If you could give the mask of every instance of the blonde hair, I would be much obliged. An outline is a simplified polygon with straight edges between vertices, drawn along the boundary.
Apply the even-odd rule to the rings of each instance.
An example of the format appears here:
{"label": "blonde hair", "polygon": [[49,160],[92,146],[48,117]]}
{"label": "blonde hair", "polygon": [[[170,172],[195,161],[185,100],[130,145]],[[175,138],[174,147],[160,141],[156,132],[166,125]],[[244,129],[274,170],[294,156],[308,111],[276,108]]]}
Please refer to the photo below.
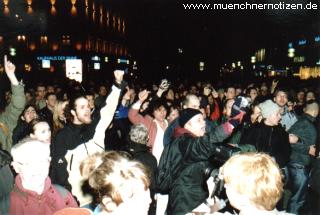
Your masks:
{"label": "blonde hair", "polygon": [[59,118],[60,113],[62,112],[64,107],[63,108],[64,104],[68,101],[57,101],[54,107],[53,114],[53,123],[52,134],[54,135],[56,134],[58,130],[62,129],[64,126],[63,122],[62,124]]}
{"label": "blonde hair", "polygon": [[127,185],[134,180],[136,181],[138,180],[142,182],[147,190],[150,184],[150,174],[147,169],[142,163],[135,161],[130,160],[128,154],[112,151],[108,151],[110,152],[97,153],[89,157],[82,162],[80,166],[80,171],[83,176],[88,179],[89,185],[97,192],[98,196],[98,202],[101,203],[102,197],[107,196],[111,198],[113,202],[117,205],[123,202],[119,189],[125,185]]}
{"label": "blonde hair", "polygon": [[226,185],[229,185],[236,190],[239,194],[246,196],[255,207],[261,209],[270,211],[274,209],[277,203],[282,196],[283,188],[282,174],[276,162],[269,155],[262,153],[242,153],[244,154],[239,154],[232,157],[225,163],[221,169],[221,173],[223,176]]}

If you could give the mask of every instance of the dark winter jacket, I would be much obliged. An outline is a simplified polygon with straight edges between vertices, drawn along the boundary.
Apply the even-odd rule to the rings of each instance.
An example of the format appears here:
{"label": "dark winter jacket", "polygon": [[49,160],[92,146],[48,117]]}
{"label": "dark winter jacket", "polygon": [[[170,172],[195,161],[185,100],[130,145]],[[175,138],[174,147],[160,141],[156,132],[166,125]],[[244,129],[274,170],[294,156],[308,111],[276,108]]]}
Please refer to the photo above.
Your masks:
{"label": "dark winter jacket", "polygon": [[291,151],[288,134],[280,124],[276,126],[269,126],[262,122],[256,124],[250,128],[247,132],[243,134],[240,141],[240,145],[243,144],[250,144],[254,146],[258,152],[264,152],[275,158],[276,161],[281,168],[285,167],[285,166],[289,161]]}
{"label": "dark winter jacket", "polygon": [[208,188],[207,190],[205,171],[209,165],[208,158],[212,155],[216,148],[215,143],[222,141],[231,134],[232,128],[229,123],[225,123],[211,132],[207,132],[203,137],[194,137],[188,130],[179,127],[175,129],[174,137],[175,138],[172,143],[176,147],[178,147],[182,154],[188,153],[184,162],[185,164],[178,177],[175,181],[172,189],[169,193],[169,197],[167,213],[169,215],[183,215],[191,211],[203,202],[208,196]]}
{"label": "dark winter jacket", "polygon": [[28,123],[27,123],[24,121],[20,120],[15,128],[14,127],[12,138],[12,145],[16,145],[20,140],[27,136],[30,132]]}
{"label": "dark winter jacket", "polygon": [[315,118],[307,114],[303,114],[298,120],[288,131],[288,133],[291,133],[296,135],[299,139],[297,143],[291,145],[292,152],[290,157],[290,161],[301,164],[302,165],[307,166],[311,163],[311,158],[309,154],[309,150],[310,146],[315,144],[316,143],[317,133],[316,129],[314,125]]}
{"label": "dark winter jacket", "polygon": [[154,155],[150,152],[150,148],[146,145],[132,142],[130,142],[129,147],[129,153],[134,157],[132,158],[142,163],[143,164],[150,170],[151,176],[150,178],[151,180],[150,190],[153,191],[155,190],[155,178],[157,175],[157,161]]}

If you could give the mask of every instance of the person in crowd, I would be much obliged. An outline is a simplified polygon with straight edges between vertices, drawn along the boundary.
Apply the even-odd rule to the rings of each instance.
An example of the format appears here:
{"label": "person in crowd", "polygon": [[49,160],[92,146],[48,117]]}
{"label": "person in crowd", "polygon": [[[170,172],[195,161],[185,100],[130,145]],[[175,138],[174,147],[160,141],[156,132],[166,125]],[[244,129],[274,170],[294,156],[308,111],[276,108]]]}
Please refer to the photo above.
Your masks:
{"label": "person in crowd", "polygon": [[316,99],[316,95],[314,91],[308,91],[306,94],[306,102],[308,102],[312,100],[315,101]]}
{"label": "person in crowd", "polygon": [[46,88],[44,84],[40,83],[39,83],[36,88],[36,104],[38,109],[40,110],[46,106],[45,96],[46,94]]}
{"label": "person in crowd", "polygon": [[[161,154],[163,150],[164,145],[163,144],[163,140],[164,132],[168,126],[168,123],[166,119],[167,113],[167,109],[165,100],[161,99],[154,100],[156,99],[151,100],[148,108],[151,113],[144,116],[138,113],[141,106],[148,97],[149,92],[145,90],[140,92],[138,96],[139,100],[134,104],[132,106],[129,111],[128,116],[129,120],[134,124],[138,124],[142,123],[144,125],[148,128],[149,136],[149,145],[151,148],[153,154],[157,159],[158,163],[159,162]],[[161,98],[161,95],[157,97]],[[161,86],[158,88],[161,89]]]}
{"label": "person in crowd", "polygon": [[46,106],[40,110],[39,114],[40,116],[41,117],[47,121],[51,128],[53,127],[53,116],[54,108],[57,102],[57,98],[55,94],[53,93],[47,93],[45,97]]}
{"label": "person in crowd", "polygon": [[225,101],[229,99],[234,99],[236,97],[236,93],[235,88],[234,86],[230,86],[226,87],[225,91],[224,95],[225,93],[225,98],[224,102]]}
{"label": "person in crowd", "polygon": [[297,120],[297,118],[294,113],[289,111],[288,108],[287,104],[288,102],[288,94],[286,90],[284,89],[279,88],[275,91],[274,96],[274,101],[281,109],[281,122],[280,120],[281,125],[285,128],[286,131],[290,129],[290,128]]}
{"label": "person in crowd", "polygon": [[48,144],[50,145],[51,143],[51,129],[47,121],[42,119],[36,118],[37,119],[33,119],[28,125],[29,128],[28,129],[29,133],[28,134],[30,137],[38,140]]}
{"label": "person in crowd", "polygon": [[180,151],[184,158],[185,165],[179,170],[179,175],[174,178],[174,183],[169,191],[169,198],[167,210],[167,215],[181,215],[189,212],[204,201],[208,196],[208,192],[206,182],[205,170],[209,164],[208,159],[214,152],[216,148],[216,143],[221,142],[231,134],[233,129],[239,124],[244,112],[240,111],[239,106],[242,99],[238,99],[233,108],[230,120],[220,126],[209,132],[206,132],[206,125],[202,113],[196,109],[189,108],[182,110],[179,119],[179,127],[175,128],[174,138],[170,145],[172,147],[176,147],[180,149],[172,149],[170,150]]}
{"label": "person in crowd", "polygon": [[11,152],[13,159],[12,165],[17,174],[14,187],[10,194],[9,209],[9,214],[13,215],[30,214],[38,214],[49,215],[54,213],[54,212],[66,207],[78,207],[77,203],[73,197],[72,194],[62,187],[53,185],[50,178],[48,175],[50,163],[50,146],[46,143],[33,139],[28,138],[20,141],[17,145],[13,146]]}
{"label": "person in crowd", "polygon": [[249,144],[254,146],[258,152],[264,152],[275,158],[276,161],[281,168],[285,168],[289,161],[291,150],[289,140],[289,135],[280,124],[281,117],[280,113],[281,109],[277,104],[270,100],[266,100],[265,102],[259,104],[259,108],[260,108],[263,119],[260,123],[258,123],[253,126],[245,133],[241,136],[240,144]]}
{"label": "person in crowd", "polygon": [[33,89],[30,89],[25,92],[26,101],[26,105],[35,105],[35,94]]}
{"label": "person in crowd", "polygon": [[[240,211],[240,215],[290,215],[282,210],[281,212],[276,209],[276,205],[282,196],[284,183],[283,185],[282,173],[279,167],[272,157],[263,153],[245,153],[232,156],[220,169],[220,173],[221,177],[224,181],[227,196],[232,206]],[[217,212],[213,212],[214,215],[231,214],[227,212],[223,213]]]}
{"label": "person in crowd", "polygon": [[246,92],[247,92],[247,97],[250,98],[250,103],[254,103],[258,95],[258,92],[256,88],[255,87],[252,87],[248,88]]}
{"label": "person in crowd", "polygon": [[67,104],[68,106],[68,101],[57,101],[56,105],[54,106],[53,113],[53,121],[52,134],[53,138],[57,133],[60,130],[66,125],[67,121],[65,111]]}
{"label": "person in crowd", "polygon": [[167,118],[166,118],[169,124],[179,117],[179,107],[176,105],[172,105],[169,109],[167,116]]}
{"label": "person in crowd", "polygon": [[7,214],[9,205],[10,195],[9,195],[13,188],[14,184],[14,177],[13,172],[11,168],[12,158],[11,154],[7,151],[0,149],[0,185],[1,183],[0,190],[0,214],[4,214],[3,215]]}
{"label": "person in crowd", "polygon": [[107,94],[108,90],[107,92],[107,87],[105,85],[101,84],[99,87],[98,91],[98,95],[95,99],[94,104],[97,109],[100,109],[104,104],[105,99],[106,99]]}
{"label": "person in crowd", "polygon": [[95,190],[98,195],[97,201],[99,204],[95,209],[93,214],[96,215],[100,214],[121,215],[130,215],[132,214],[147,215],[151,201],[149,187],[150,184],[149,173],[144,165],[137,161],[129,160],[127,156],[114,151],[95,154],[90,156],[81,163],[81,172],[84,178],[88,178],[89,185]]}
{"label": "person in crowd", "polygon": [[[12,96],[11,101],[4,111],[0,110],[0,147],[4,150],[10,151],[12,144],[12,133],[17,124],[18,119],[25,106],[26,101],[24,93],[24,87],[18,81],[15,74],[15,66],[12,62],[8,60],[6,54],[4,57],[4,69],[7,76],[11,84]],[[0,97],[0,103],[5,102]]]}
{"label": "person in crowd", "polygon": [[13,131],[12,140],[12,145],[14,145],[18,143],[18,141],[25,137],[29,134],[29,123],[34,119],[38,118],[38,115],[36,110],[36,106],[34,105],[28,104],[30,105],[26,105],[19,118],[18,121],[17,125]]}
{"label": "person in crowd", "polygon": [[292,196],[289,202],[289,212],[296,214],[301,214],[299,210],[303,205],[306,199],[308,182],[310,172],[309,170],[311,162],[311,157],[310,152],[316,143],[317,133],[314,123],[319,113],[319,105],[315,102],[305,105],[304,113],[292,127],[288,130],[289,134],[289,138],[291,145],[292,152],[290,157],[290,161],[288,166],[290,176]]}
{"label": "person in crowd", "polygon": [[133,125],[129,133],[129,146],[128,150],[131,155],[132,155],[133,159],[138,161],[145,165],[145,167],[149,169],[150,175],[150,189],[151,193],[152,203],[150,206],[149,215],[151,215],[155,214],[156,203],[154,197],[156,190],[156,183],[155,178],[157,175],[157,161],[150,151],[150,149],[147,145],[149,137],[147,128],[144,125],[140,124],[136,124],[138,125]]}
{"label": "person in crowd", "polygon": [[297,91],[296,95],[296,99],[294,107],[294,112],[299,116],[301,116],[303,113],[303,109],[305,105],[305,91],[302,89],[301,89]]}
{"label": "person in crowd", "polygon": [[94,153],[104,151],[104,147],[105,131],[111,122],[117,106],[120,93],[124,83],[123,78],[124,71],[120,70],[115,70],[114,72],[115,82],[110,93],[105,101],[106,105],[100,110],[100,119],[91,120],[91,110],[87,99],[83,96],[79,96],[69,102],[69,113],[72,117],[72,121],[57,133],[54,139],[52,149],[52,163],[50,175],[54,182],[63,186],[72,191],[73,195],[75,195],[80,203],[80,206],[86,206],[92,202],[91,196],[83,192],[82,187],[83,183],[81,175],[80,176],[79,166],[82,160]]}
{"label": "person in crowd", "polygon": [[[200,101],[199,99],[196,95],[192,94],[188,94],[183,102],[182,108],[184,109],[189,108],[200,109]],[[179,124],[178,120],[180,118],[178,118],[174,120],[170,123],[170,124],[165,131],[163,141],[164,145],[168,145],[170,143],[173,136],[174,130]]]}

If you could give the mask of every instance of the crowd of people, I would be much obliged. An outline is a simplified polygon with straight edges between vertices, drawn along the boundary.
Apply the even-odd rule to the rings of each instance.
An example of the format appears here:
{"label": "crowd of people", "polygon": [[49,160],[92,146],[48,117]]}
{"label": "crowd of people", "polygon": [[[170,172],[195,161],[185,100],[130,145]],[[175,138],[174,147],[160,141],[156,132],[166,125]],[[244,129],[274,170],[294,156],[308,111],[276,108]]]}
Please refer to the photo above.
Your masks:
{"label": "crowd of people", "polygon": [[[320,213],[320,185],[319,97],[318,86],[290,87],[283,86],[276,79],[269,83],[255,83],[245,86],[228,84],[216,86],[210,80],[194,83],[171,83],[164,78],[158,85],[125,81],[124,70],[115,69],[113,79],[99,85],[92,83],[81,84],[70,80],[67,86],[39,83],[34,87],[18,81],[15,74],[15,65],[4,56],[4,70],[12,88],[1,98],[0,123],[0,214],[22,215],[37,214],[107,214],[118,215],[135,214],[162,215],[203,214],[304,214],[311,215]],[[207,171],[214,162],[220,181],[224,182],[225,191],[215,197],[213,193],[217,185]],[[221,203],[226,197],[226,207]],[[220,158],[223,153],[230,156]]]}

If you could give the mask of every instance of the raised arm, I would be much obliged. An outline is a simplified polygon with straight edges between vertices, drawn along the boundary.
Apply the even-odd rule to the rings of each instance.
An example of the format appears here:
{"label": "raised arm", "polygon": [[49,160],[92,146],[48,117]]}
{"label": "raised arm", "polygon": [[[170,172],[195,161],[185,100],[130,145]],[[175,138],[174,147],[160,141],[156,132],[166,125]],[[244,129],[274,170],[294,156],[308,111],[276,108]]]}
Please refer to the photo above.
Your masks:
{"label": "raised arm", "polygon": [[112,88],[111,92],[108,96],[106,100],[106,104],[102,109],[101,107],[100,113],[101,117],[97,125],[93,139],[95,143],[99,145],[100,147],[104,148],[105,129],[106,130],[107,129],[111,122],[118,104],[121,91],[121,89],[123,86],[123,79],[124,71],[120,70],[115,70],[114,72],[115,82]]}

